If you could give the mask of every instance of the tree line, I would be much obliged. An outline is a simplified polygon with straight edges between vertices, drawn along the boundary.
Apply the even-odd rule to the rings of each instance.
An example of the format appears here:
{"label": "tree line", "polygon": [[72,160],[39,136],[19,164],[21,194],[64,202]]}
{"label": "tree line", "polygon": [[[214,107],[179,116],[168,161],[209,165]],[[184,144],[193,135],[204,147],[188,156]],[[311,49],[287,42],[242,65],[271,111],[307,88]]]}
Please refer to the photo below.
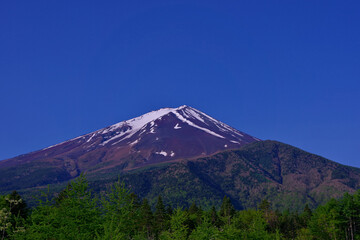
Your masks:
{"label": "tree line", "polygon": [[360,190],[352,195],[346,194],[339,200],[332,199],[326,204],[312,210],[306,205],[303,211],[299,213],[287,210],[282,212],[271,209],[270,204],[267,200],[263,200],[256,209],[236,210],[227,196],[225,196],[219,209],[213,207],[207,210],[203,209],[194,202],[189,208],[174,208],[165,204],[160,195],[154,208],[150,206],[147,199],[139,199],[137,195],[130,193],[124,185],[118,182],[110,186],[106,191],[96,194],[89,189],[86,178],[81,175],[54,198],[50,198],[45,194],[36,207],[30,210],[19,194],[15,191],[7,195],[0,196],[0,239],[114,239],[212,239],[320,239],[349,240],[360,239]]}

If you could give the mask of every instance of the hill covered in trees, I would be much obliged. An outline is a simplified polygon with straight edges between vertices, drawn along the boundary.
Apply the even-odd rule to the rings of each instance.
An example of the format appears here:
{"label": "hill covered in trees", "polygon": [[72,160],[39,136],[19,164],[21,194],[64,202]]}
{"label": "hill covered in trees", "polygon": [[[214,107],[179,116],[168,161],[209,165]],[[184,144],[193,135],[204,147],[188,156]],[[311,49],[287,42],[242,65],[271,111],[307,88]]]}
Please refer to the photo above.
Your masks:
{"label": "hill covered in trees", "polygon": [[100,194],[93,193],[88,187],[88,183],[84,176],[80,176],[76,181],[72,182],[62,191],[55,198],[51,199],[45,194],[36,207],[29,210],[26,204],[16,192],[0,197],[0,233],[1,239],[325,239],[358,239],[360,235],[360,190],[353,195],[346,194],[339,200],[333,199],[312,211],[307,205],[301,212],[285,210],[281,212],[271,208],[271,204],[268,200],[264,200],[255,208],[244,210],[236,211],[230,199],[225,195],[219,208],[212,207],[208,210],[203,210],[202,206],[194,203],[188,208],[173,208],[163,201],[162,197],[158,195],[155,207],[151,208],[146,198],[140,199],[119,182],[110,186]]}
{"label": "hill covered in trees", "polygon": [[[220,206],[223,196],[228,195],[237,210],[256,207],[263,199],[268,199],[271,203],[271,208],[284,210],[289,208],[301,211],[307,203],[312,209],[325,203],[332,198],[340,198],[345,192],[354,193],[360,186],[360,169],[342,165],[319,156],[304,151],[289,145],[274,141],[262,141],[247,145],[239,149],[221,152],[207,157],[164,164],[130,171],[120,175],[120,180],[125,182],[132,189],[130,190],[143,198],[148,198],[153,206],[156,202],[157,196],[162,195],[165,201],[177,206],[190,206],[192,202],[197,202],[208,210],[212,205]],[[105,171],[95,175],[88,175],[90,184],[99,191],[119,178],[116,174],[111,177],[112,172]]]}
{"label": "hill covered in trees", "polygon": [[[194,201],[208,211],[212,206],[220,207],[224,195],[228,196],[237,210],[253,208],[259,205],[262,199],[268,199],[272,208],[282,210],[291,209],[302,211],[307,203],[311,209],[325,203],[332,198],[340,198],[345,192],[354,193],[360,186],[360,169],[342,165],[319,156],[304,151],[289,145],[274,141],[261,141],[244,146],[239,149],[220,152],[208,157],[193,159],[185,159],[177,161],[151,165],[126,171],[115,168],[100,170],[95,173],[87,173],[87,178],[92,189],[99,193],[118,180],[122,181],[133,192],[142,198],[147,198],[151,207],[155,206],[159,195],[163,196],[163,200],[175,207],[189,207]],[[3,189],[0,194],[7,194],[11,190],[17,190],[31,206],[35,204],[34,198],[40,189],[44,190],[46,186],[39,186],[25,189],[21,188],[21,182],[27,180],[19,178],[15,185],[6,185],[7,192]],[[65,187],[67,182],[50,185],[50,190],[55,194]],[[127,159],[131,161],[135,159]]]}

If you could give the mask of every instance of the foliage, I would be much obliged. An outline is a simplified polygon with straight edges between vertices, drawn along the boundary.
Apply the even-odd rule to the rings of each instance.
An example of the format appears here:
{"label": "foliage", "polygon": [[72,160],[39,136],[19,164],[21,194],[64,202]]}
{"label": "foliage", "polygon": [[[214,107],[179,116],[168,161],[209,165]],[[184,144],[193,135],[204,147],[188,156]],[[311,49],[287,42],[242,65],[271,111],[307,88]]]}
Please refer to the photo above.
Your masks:
{"label": "foliage", "polygon": [[272,203],[265,199],[258,205],[258,209],[235,210],[229,197],[224,197],[221,206],[218,210],[213,206],[208,210],[204,210],[194,202],[187,209],[179,208],[173,209],[165,203],[160,195],[153,210],[145,197],[140,201],[139,197],[129,191],[122,182],[118,182],[103,190],[101,195],[95,195],[89,190],[86,177],[82,175],[71,183],[54,199],[46,198],[29,213],[26,205],[18,193],[14,192],[0,197],[0,223],[1,239],[101,239],[105,240],[136,239],[257,239],[342,239],[349,240],[360,239],[360,190],[353,195],[346,194],[339,200],[332,200],[312,211],[307,204],[301,213],[286,210],[282,212],[271,209]]}
{"label": "foliage", "polygon": [[24,220],[28,214],[28,210],[27,206],[25,202],[15,190],[12,193],[4,196],[0,196],[0,235],[1,239],[5,239],[5,238],[17,233],[20,233],[24,232]]}
{"label": "foliage", "polygon": [[101,231],[101,223],[100,218],[101,212],[98,207],[99,199],[91,194],[87,187],[87,183],[83,174],[78,179],[70,184],[64,191],[61,198],[57,200],[55,204],[49,200],[40,203],[38,207],[35,208],[29,220],[29,224],[26,230],[26,239],[91,239],[95,238],[97,232]]}
{"label": "foliage", "polygon": [[101,209],[102,215],[101,219],[103,230],[99,232],[104,232],[104,236],[98,235],[98,239],[119,239],[130,238],[135,235],[138,230],[139,226],[138,222],[140,218],[140,207],[136,195],[131,195],[125,187],[123,183],[118,182],[109,187],[108,191],[102,196],[101,201],[101,205],[98,207]]}
{"label": "foliage", "polygon": [[[354,193],[360,186],[360,169],[345,166],[279,142],[266,140],[249,144],[238,149],[221,152],[208,157],[179,161],[171,163],[161,163],[142,167],[127,171],[123,171],[124,165],[137,159],[119,159],[118,166],[109,168],[109,163],[105,161],[88,170],[88,178],[91,189],[99,195],[106,190],[108,186],[119,180],[131,188],[130,191],[138,195],[140,199],[147,198],[150,206],[153,210],[160,194],[162,201],[176,207],[187,208],[194,202],[204,210],[209,210],[213,206],[219,208],[225,195],[230,198],[233,206],[238,210],[258,207],[262,199],[266,199],[271,203],[270,207],[282,211],[289,209],[301,212],[307,203],[312,208],[324,204],[332,198],[340,198],[345,192]],[[53,161],[34,164],[30,163],[25,165],[0,169],[0,194],[8,194],[10,190],[17,189],[30,206],[35,206],[34,194],[50,183],[51,194],[57,193],[65,187],[71,177],[64,167],[64,159],[53,159]]]}
{"label": "foliage", "polygon": [[331,200],[326,204],[317,208],[310,220],[309,226],[312,234],[318,239],[360,239],[360,189],[356,194],[350,195],[346,193],[342,199],[338,200]]}

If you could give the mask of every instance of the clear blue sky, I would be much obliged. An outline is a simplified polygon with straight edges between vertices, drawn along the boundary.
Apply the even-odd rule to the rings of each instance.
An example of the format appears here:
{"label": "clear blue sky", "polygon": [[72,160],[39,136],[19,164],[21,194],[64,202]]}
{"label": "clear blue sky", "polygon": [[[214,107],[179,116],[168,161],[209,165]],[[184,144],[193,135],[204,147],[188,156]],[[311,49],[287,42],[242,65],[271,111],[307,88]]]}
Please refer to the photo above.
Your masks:
{"label": "clear blue sky", "polygon": [[344,164],[360,167],[360,5],[359,1],[178,1],[13,1],[0,1],[0,160],[43,148],[162,107],[175,107],[186,104],[198,109],[240,130],[262,139],[271,139],[284,142]]}

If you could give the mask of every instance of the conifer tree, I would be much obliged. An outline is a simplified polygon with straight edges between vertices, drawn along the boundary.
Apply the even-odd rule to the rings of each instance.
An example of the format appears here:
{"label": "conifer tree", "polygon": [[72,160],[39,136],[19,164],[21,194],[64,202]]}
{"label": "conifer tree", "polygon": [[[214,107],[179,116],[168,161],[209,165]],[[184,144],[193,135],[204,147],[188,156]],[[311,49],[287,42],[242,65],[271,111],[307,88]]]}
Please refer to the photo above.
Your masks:
{"label": "conifer tree", "polygon": [[308,204],[306,204],[304,208],[303,213],[301,215],[301,223],[303,228],[307,227],[307,225],[310,220],[312,216],[312,212],[311,209],[310,209]]}
{"label": "conifer tree", "polygon": [[173,213],[173,210],[171,206],[169,205],[167,205],[166,210],[167,215],[169,218],[170,219]]}
{"label": "conifer tree", "polygon": [[145,197],[142,202],[141,209],[141,224],[143,229],[146,233],[148,238],[149,238],[152,236],[154,223],[154,217],[150,206],[147,199]]}
{"label": "conifer tree", "polygon": [[154,216],[155,218],[156,231],[159,232],[160,232],[166,229],[166,227],[168,220],[168,215],[167,215],[165,207],[162,200],[161,196],[159,194],[157,202]]}
{"label": "conifer tree", "polygon": [[196,204],[195,202],[192,202],[191,206],[189,207],[188,212],[190,214],[197,214],[199,210],[199,209]]}
{"label": "conifer tree", "polygon": [[188,227],[189,231],[193,231],[197,226],[200,222],[201,220],[201,216],[199,216],[199,209],[196,204],[197,203],[193,202],[187,211],[187,215],[188,217],[186,223],[186,224]]}
{"label": "conifer tree", "polygon": [[267,214],[270,210],[270,203],[267,199],[263,199],[259,205],[258,209],[264,213],[266,216]]}
{"label": "conifer tree", "polygon": [[230,225],[232,216],[235,214],[235,209],[231,202],[230,198],[226,196],[224,196],[221,207],[220,208],[220,216],[221,216],[225,219],[226,223]]}
{"label": "conifer tree", "polygon": [[139,197],[134,193],[130,193],[130,195],[129,195],[134,208],[136,209],[140,208],[141,204]]}
{"label": "conifer tree", "polygon": [[67,187],[63,189],[63,190],[58,193],[57,197],[54,198],[56,204],[59,205],[61,204],[61,202],[69,197],[68,194],[68,192],[72,190],[72,186],[70,181],[67,185]]}
{"label": "conifer tree", "polygon": [[190,235],[190,229],[189,231],[188,226],[186,223],[188,219],[188,213],[180,208],[176,208],[178,209],[175,209],[171,217],[170,221],[171,229],[168,231],[163,231],[160,236],[160,239],[188,239],[189,233]]}
{"label": "conifer tree", "polygon": [[124,183],[119,181],[111,185],[107,190],[107,192],[102,194],[101,208],[104,214],[102,217],[105,235],[115,236],[125,238],[125,236],[129,237],[134,235],[134,233],[138,231],[140,227],[139,222],[139,215],[140,207],[135,208],[133,202],[133,201],[128,189],[126,188]]}
{"label": "conifer tree", "polygon": [[210,216],[212,225],[216,227],[220,227],[221,223],[219,217],[215,208],[215,206],[212,206],[212,207],[210,211]]}

